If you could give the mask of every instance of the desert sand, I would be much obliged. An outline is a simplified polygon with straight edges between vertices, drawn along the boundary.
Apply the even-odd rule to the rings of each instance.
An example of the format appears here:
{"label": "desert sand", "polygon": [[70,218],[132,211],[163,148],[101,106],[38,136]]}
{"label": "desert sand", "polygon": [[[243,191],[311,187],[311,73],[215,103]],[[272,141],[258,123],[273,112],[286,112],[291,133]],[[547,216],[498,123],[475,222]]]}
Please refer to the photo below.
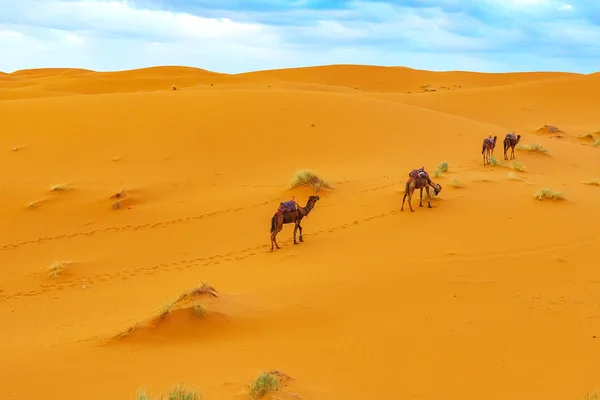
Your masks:
{"label": "desert sand", "polygon": [[[0,75],[0,221],[0,397],[8,399],[135,399],[139,387],[157,396],[179,382],[208,399],[246,399],[248,384],[262,371],[279,370],[292,378],[272,399],[579,399],[600,389],[597,367],[600,356],[600,303],[599,248],[600,186],[585,183],[600,178],[599,74],[545,73],[491,74],[340,65],[228,75],[194,68],[160,67],[106,73],[74,69],[38,69]],[[310,168],[330,183],[303,224],[304,242],[294,246],[290,224],[277,236],[281,249],[270,253],[269,223],[280,202],[295,197],[303,206],[314,191],[309,187],[289,187],[295,172]],[[431,175],[444,160],[449,169],[433,179],[444,187],[430,208],[418,206],[418,191],[413,198],[414,213],[400,207],[408,172],[423,165]],[[521,135],[520,145],[541,144],[548,153],[515,150],[516,162],[504,161],[502,140],[511,131]],[[493,155],[502,165],[483,166],[481,143],[489,135],[499,137]],[[562,200],[536,200],[534,194],[545,187],[565,194]],[[561,134],[544,133],[545,124],[557,127]],[[204,282],[215,290],[192,292]]]}

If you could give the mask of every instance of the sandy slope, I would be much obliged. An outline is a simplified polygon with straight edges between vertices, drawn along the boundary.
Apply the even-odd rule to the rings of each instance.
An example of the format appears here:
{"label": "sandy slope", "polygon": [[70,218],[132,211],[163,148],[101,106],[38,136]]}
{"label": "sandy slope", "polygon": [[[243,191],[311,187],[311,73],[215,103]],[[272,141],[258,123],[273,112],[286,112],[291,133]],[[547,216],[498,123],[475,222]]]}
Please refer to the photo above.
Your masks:
{"label": "sandy slope", "polygon": [[[201,70],[171,67],[109,73],[71,70],[42,70],[15,73],[0,82],[0,114],[3,124],[0,146],[1,221],[0,242],[0,394],[7,399],[47,398],[131,399],[141,385],[158,394],[179,381],[198,389],[206,399],[243,399],[246,385],[262,370],[279,369],[294,379],[279,398],[326,399],[533,399],[576,399],[600,388],[596,370],[600,339],[597,224],[600,188],[581,182],[600,176],[599,148],[533,134],[540,124],[554,124],[577,133],[600,126],[590,102],[600,89],[599,75],[436,73],[406,69],[336,66],[229,76]],[[332,184],[303,225],[305,242],[294,247],[289,226],[278,236],[283,249],[269,254],[268,227],[279,202],[294,194],[303,204],[311,193],[308,188],[288,189],[288,181],[297,169],[307,167],[321,172]],[[538,142],[550,150],[550,156],[516,151],[517,160],[528,168],[515,180],[507,180],[508,167],[483,167],[480,141],[489,134],[502,138],[512,128],[523,134],[523,143]],[[445,159],[451,169],[438,180],[445,188],[429,210],[413,199],[414,213],[399,211],[405,179],[410,169],[423,165],[431,172]],[[181,303],[165,318],[158,318],[165,304],[203,281],[218,289],[218,297],[194,299],[207,309],[203,318],[193,315],[193,303]],[[548,186],[565,193],[567,201],[538,202],[532,193]],[[45,269],[56,260],[70,261],[63,274],[51,279]],[[427,84],[452,87],[456,90],[401,94]],[[123,337],[118,336],[140,322],[142,327]],[[452,188],[452,178],[458,178],[465,187]],[[69,190],[50,190],[59,183]],[[494,155],[502,159],[500,144]]]}

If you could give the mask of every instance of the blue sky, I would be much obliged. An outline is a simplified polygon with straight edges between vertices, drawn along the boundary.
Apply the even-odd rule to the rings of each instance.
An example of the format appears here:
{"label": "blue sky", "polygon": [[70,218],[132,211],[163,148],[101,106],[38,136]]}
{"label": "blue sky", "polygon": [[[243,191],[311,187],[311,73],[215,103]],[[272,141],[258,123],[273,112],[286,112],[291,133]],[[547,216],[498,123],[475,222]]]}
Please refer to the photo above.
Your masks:
{"label": "blue sky", "polygon": [[253,70],[331,64],[395,65],[434,70],[468,70],[492,72],[529,70],[589,72],[600,71],[600,0],[390,0],[386,1],[310,0],[135,0],[124,1],[91,0],[0,0],[0,71],[9,72],[19,69],[43,67],[77,67],[104,71],[136,68],[157,65],[184,65],[231,73]]}

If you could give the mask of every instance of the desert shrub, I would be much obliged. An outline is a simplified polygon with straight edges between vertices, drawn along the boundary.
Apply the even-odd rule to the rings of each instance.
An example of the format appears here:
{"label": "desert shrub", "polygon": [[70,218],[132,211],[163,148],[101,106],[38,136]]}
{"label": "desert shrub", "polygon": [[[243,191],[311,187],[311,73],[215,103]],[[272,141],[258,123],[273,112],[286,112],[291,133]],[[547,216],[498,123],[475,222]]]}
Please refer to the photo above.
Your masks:
{"label": "desert shrub", "polygon": [[[166,396],[166,400],[200,400],[201,396],[195,391],[190,389],[186,389],[182,384],[177,384],[171,388]],[[144,388],[138,390],[136,397],[137,400],[150,400],[150,396],[148,394]],[[159,397],[161,400],[165,398],[164,394]]]}
{"label": "desert shrub", "polygon": [[270,372],[260,374],[248,387],[249,396],[253,399],[259,399],[261,398],[270,392],[279,390],[280,386],[280,382],[278,376]]}
{"label": "desert shrub", "polygon": [[69,190],[69,186],[65,184],[52,184],[54,185],[50,185],[50,190],[56,192]]}
{"label": "desert shrub", "polygon": [[508,179],[513,180],[521,180],[522,178],[518,176],[515,172],[509,172],[507,176]]}
{"label": "desert shrub", "polygon": [[535,152],[547,154],[548,150],[541,145],[537,143],[530,143],[526,144],[517,146],[517,149],[529,152]]}
{"label": "desert shrub", "polygon": [[323,179],[321,177],[310,170],[299,170],[295,175],[291,182],[291,187],[293,188],[303,186],[308,186],[312,187],[315,192],[319,191],[323,188],[330,188],[331,186]]}
{"label": "desert shrub", "polygon": [[595,147],[600,147],[600,139],[596,139],[593,143],[592,145]]}
{"label": "desert shrub", "polygon": [[597,178],[586,181],[585,180],[584,184],[596,186],[600,186],[600,178]]}
{"label": "desert shrub", "polygon": [[453,177],[451,183],[454,188],[459,188],[463,187],[462,183],[455,177]]}
{"label": "desert shrub", "polygon": [[564,195],[561,193],[553,190],[549,188],[544,188],[535,193],[535,198],[540,201],[545,200],[560,200],[564,199]]}
{"label": "desert shrub", "polygon": [[48,268],[48,275],[51,277],[55,278],[57,277],[64,272],[64,270],[72,263],[69,261],[54,261]]}
{"label": "desert shrub", "polygon": [[449,167],[449,165],[447,161],[443,161],[443,162],[436,166],[436,168],[433,174],[433,175],[435,178],[439,178],[442,174],[443,173],[448,171]]}
{"label": "desert shrub", "polygon": [[495,166],[500,166],[504,163],[503,162],[498,160],[493,156],[491,156],[489,162],[490,165]]}
{"label": "desert shrub", "polygon": [[517,161],[512,161],[509,168],[520,172],[524,172],[526,171],[526,167],[522,164]]}
{"label": "desert shrub", "polygon": [[204,306],[198,303],[194,303],[193,306],[193,311],[195,316],[200,317],[204,316],[206,313]]}

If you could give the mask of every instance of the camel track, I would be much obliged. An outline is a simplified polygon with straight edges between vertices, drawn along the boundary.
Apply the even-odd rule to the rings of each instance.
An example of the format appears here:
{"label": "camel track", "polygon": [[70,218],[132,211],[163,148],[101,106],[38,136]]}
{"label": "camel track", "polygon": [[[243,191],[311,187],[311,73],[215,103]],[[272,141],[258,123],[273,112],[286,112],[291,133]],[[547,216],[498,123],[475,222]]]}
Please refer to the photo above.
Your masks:
{"label": "camel track", "polygon": [[[247,206],[238,207],[202,214],[178,218],[170,220],[137,225],[117,226],[107,227],[107,228],[54,236],[44,237],[34,239],[20,242],[4,244],[0,246],[0,250],[15,250],[21,247],[29,245],[36,245],[61,240],[65,240],[82,237],[91,237],[103,234],[122,232],[133,232],[141,230],[165,228],[174,225],[187,223],[201,220],[212,217],[268,205],[278,201],[279,197],[273,199]],[[347,194],[351,195],[361,194],[385,189],[400,184],[396,182],[371,188],[354,191]]]}
{"label": "camel track", "polygon": [[[247,259],[262,253],[270,254],[270,244],[264,244],[222,254],[215,254],[211,256],[190,258],[143,267],[111,274],[106,273],[62,281],[58,283],[38,285],[38,289],[27,292],[19,292],[7,295],[3,295],[0,289],[0,303],[24,297],[33,297],[54,291],[61,291],[67,288],[81,287],[83,285],[91,286],[98,282],[105,282],[111,280],[127,280],[142,275],[154,275],[160,273],[184,270],[195,267],[207,267],[213,265],[218,265],[225,262],[235,262]],[[494,252],[489,252],[485,254],[461,255],[455,254],[442,260],[438,257],[422,258],[417,258],[405,261],[408,263],[416,263],[420,265],[430,263],[450,262],[474,260],[486,260],[504,258],[517,258],[528,255],[538,255],[546,253],[551,253],[559,249],[567,249],[576,248],[582,245],[598,243],[597,239],[583,241],[577,240],[548,247],[543,246],[513,251],[509,254],[502,251]],[[390,211],[355,220],[335,227],[315,231],[302,235],[308,238],[330,233],[364,224],[376,220],[408,212],[395,209]],[[289,238],[279,242],[287,246],[293,244],[293,238]],[[280,251],[286,251],[283,247]]]}

